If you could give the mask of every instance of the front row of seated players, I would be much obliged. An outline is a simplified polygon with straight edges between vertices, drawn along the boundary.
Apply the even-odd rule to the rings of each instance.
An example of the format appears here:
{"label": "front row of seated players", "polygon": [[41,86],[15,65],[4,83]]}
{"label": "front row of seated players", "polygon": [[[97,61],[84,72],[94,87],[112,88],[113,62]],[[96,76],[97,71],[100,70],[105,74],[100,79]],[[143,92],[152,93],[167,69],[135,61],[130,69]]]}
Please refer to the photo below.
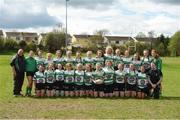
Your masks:
{"label": "front row of seated players", "polygon": [[153,90],[154,98],[159,98],[159,88],[161,81],[162,74],[156,69],[156,65],[153,63],[151,63],[151,70],[147,73],[145,73],[145,67],[141,66],[139,72],[135,70],[135,64],[129,64],[129,70],[127,71],[124,70],[124,64],[122,63],[118,64],[118,70],[114,70],[112,66],[112,61],[106,61],[104,68],[99,62],[95,66],[95,70],[93,71],[91,64],[86,64],[84,70],[82,63],[77,63],[75,71],[73,68],[71,63],[67,63],[64,71],[61,64],[58,63],[56,71],[54,68],[54,64],[49,62],[47,70],[43,71],[44,70],[43,65],[38,66],[39,71],[35,73],[34,78],[36,90],[36,97],[44,97],[45,95],[48,97],[58,96],[75,97],[80,97],[84,96],[89,97],[131,97],[144,98],[149,95],[150,95]]}

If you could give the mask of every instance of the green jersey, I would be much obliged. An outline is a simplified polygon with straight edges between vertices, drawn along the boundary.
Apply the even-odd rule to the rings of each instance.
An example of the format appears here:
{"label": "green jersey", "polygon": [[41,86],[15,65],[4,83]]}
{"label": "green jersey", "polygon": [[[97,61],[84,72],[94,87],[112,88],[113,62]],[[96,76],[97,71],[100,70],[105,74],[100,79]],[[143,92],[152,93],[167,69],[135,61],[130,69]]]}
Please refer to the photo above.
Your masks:
{"label": "green jersey", "polygon": [[37,66],[36,60],[32,57],[27,57],[25,60],[25,70],[28,72],[36,72],[37,68],[36,66]]}
{"label": "green jersey", "polygon": [[133,60],[132,63],[133,63],[135,67],[135,70],[138,70],[136,71],[140,70],[141,64],[142,64],[141,61],[137,60]]}
{"label": "green jersey", "polygon": [[38,84],[41,83],[45,83],[46,81],[46,79],[44,78],[46,78],[43,72],[37,71],[39,72],[36,72],[33,78],[33,80],[36,81],[34,82]]}
{"label": "green jersey", "polygon": [[61,64],[63,67],[64,63],[64,58],[60,57],[62,58],[54,58],[53,61],[56,66],[59,64]]}
{"label": "green jersey", "polygon": [[55,72],[52,70],[46,70],[44,74],[45,74],[46,79],[46,83],[54,83],[55,79]]}
{"label": "green jersey", "polygon": [[126,75],[127,79],[127,83],[131,85],[135,85],[137,81],[137,72],[135,71],[129,71]]}
{"label": "green jersey", "polygon": [[62,81],[60,82],[64,81],[64,70],[62,70],[56,69],[55,71],[55,75],[56,81]]}
{"label": "green jersey", "polygon": [[89,58],[87,57],[83,59],[83,61],[84,65],[89,64],[91,64],[93,68],[94,63],[94,59],[93,58]]}
{"label": "green jersey", "polygon": [[114,66],[119,66],[117,65],[123,63],[121,56],[115,55],[114,58]]}
{"label": "green jersey", "polygon": [[114,66],[114,56],[113,55],[105,54],[104,57],[105,65],[107,61],[111,61]]}
{"label": "green jersey", "polygon": [[90,86],[88,85],[92,85],[93,75],[92,77],[92,72],[85,72],[84,79],[85,85]]}
{"label": "green jersey", "polygon": [[114,80],[114,70],[112,68],[106,67],[104,69],[103,67],[104,75],[104,84],[107,85],[113,84]]}
{"label": "green jersey", "polygon": [[143,66],[144,64],[144,66],[146,70],[150,68],[150,65],[152,61],[152,58],[148,56],[149,57],[142,57],[141,60]]}
{"label": "green jersey", "polygon": [[37,64],[37,68],[39,68],[39,64],[40,65],[44,66],[45,64],[45,58],[41,57],[35,57],[36,62]]}
{"label": "green jersey", "polygon": [[115,82],[118,83],[124,83],[125,81],[124,82],[126,74],[126,73],[127,72],[118,70],[116,71],[115,72]]}
{"label": "green jersey", "polygon": [[141,88],[142,89],[147,87],[148,80],[148,76],[144,73],[138,73],[137,80],[137,84],[138,88]]}
{"label": "green jersey", "polygon": [[97,56],[95,59],[94,57],[94,65],[98,64],[97,63],[101,64],[102,68],[104,65],[104,58],[102,57],[98,58]]}
{"label": "green jersey", "polygon": [[93,78],[96,82],[96,80],[100,80],[104,81],[104,71],[102,70],[98,71],[96,70],[93,74]]}
{"label": "green jersey", "polygon": [[71,66],[74,66],[75,60],[72,58],[65,58],[64,61],[65,64],[69,63],[73,65]]}
{"label": "green jersey", "polygon": [[159,58],[153,58],[152,61],[153,62],[155,63],[157,69],[161,71],[162,69],[162,59],[158,57]]}
{"label": "green jersey", "polygon": [[80,71],[76,70],[75,73],[75,84],[78,85],[83,85],[84,81],[84,71]]}
{"label": "green jersey", "polygon": [[69,72],[68,70],[64,72],[65,83],[69,84],[74,83],[74,77],[75,73],[74,70],[70,70]]}
{"label": "green jersey", "polygon": [[125,68],[129,68],[129,64],[130,65],[132,61],[132,57],[128,56],[130,57],[123,56],[125,57],[122,57],[122,62],[123,60],[124,66]]}
{"label": "green jersey", "polygon": [[76,58],[74,61],[75,66],[80,63],[83,64],[83,62],[82,58]]}
{"label": "green jersey", "polygon": [[47,60],[49,59],[46,59],[44,65],[45,63],[45,67],[48,68],[48,65],[52,63],[54,63],[53,60],[54,59]]}

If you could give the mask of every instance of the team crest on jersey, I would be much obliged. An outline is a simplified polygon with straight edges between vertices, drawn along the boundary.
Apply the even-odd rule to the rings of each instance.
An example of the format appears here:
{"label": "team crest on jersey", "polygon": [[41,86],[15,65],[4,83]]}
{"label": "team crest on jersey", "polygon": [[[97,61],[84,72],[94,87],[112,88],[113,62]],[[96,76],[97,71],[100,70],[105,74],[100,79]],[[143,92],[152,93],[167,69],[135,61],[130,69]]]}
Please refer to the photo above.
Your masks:
{"label": "team crest on jersey", "polygon": [[68,82],[73,82],[73,78],[71,77],[67,77]]}
{"label": "team crest on jersey", "polygon": [[48,79],[49,81],[53,81],[53,76],[49,76]]}
{"label": "team crest on jersey", "polygon": [[135,84],[136,82],[136,77],[129,77],[128,79],[129,83]]}
{"label": "team crest on jersey", "polygon": [[106,77],[105,75],[106,79],[112,79],[113,76],[111,75],[106,75]]}
{"label": "team crest on jersey", "polygon": [[41,78],[37,81],[39,81],[39,83],[43,83],[44,79]]}
{"label": "team crest on jersey", "polygon": [[58,81],[63,81],[63,76],[58,76]]}
{"label": "team crest on jersey", "polygon": [[84,78],[80,77],[76,77],[77,82],[82,82],[82,79]]}

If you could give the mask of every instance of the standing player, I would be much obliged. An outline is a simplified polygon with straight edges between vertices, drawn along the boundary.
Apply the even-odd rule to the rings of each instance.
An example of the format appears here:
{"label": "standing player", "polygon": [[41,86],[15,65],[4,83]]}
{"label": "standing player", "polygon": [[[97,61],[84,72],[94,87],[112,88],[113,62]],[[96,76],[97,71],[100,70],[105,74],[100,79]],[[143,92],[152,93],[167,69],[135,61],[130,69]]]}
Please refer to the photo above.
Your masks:
{"label": "standing player", "polygon": [[93,74],[93,81],[95,85],[94,88],[94,97],[98,97],[98,96],[102,98],[103,96],[104,98],[104,91],[103,93],[104,89],[104,84],[103,86],[104,80],[104,71],[103,71],[100,63],[97,63],[96,65],[96,69],[94,73]]}
{"label": "standing player", "polygon": [[114,69],[117,70],[118,70],[118,65],[121,63],[123,63],[122,59],[121,56],[122,58],[121,54],[120,49],[116,49],[115,51],[114,62]]}
{"label": "standing player", "polygon": [[139,53],[135,53],[133,59],[132,63],[134,64],[135,68],[136,71],[140,71],[141,63],[141,62],[140,58]]}
{"label": "standing player", "polygon": [[142,65],[145,67],[145,72],[147,73],[150,69],[150,65],[152,61],[152,57],[149,55],[149,51],[148,50],[144,50],[143,53],[144,56],[141,58]]}
{"label": "standing player", "polygon": [[137,76],[137,71],[135,71],[134,64],[130,64],[129,70],[126,76],[127,78],[126,91],[125,90],[126,97],[135,97],[136,95],[136,90]]}
{"label": "standing player", "polygon": [[127,50],[124,52],[124,56],[122,58],[124,65],[124,71],[127,72],[129,71],[129,66],[132,61],[132,58],[129,53],[129,50]]}
{"label": "standing player", "polygon": [[29,56],[25,59],[25,64],[26,74],[28,82],[28,84],[26,90],[26,96],[31,96],[31,94],[33,83],[33,77],[36,71],[37,71],[37,67],[36,60],[34,58],[34,52],[32,50],[29,52]]}
{"label": "standing player", "polygon": [[72,57],[72,51],[68,50],[66,53],[66,57],[64,61],[66,66],[67,63],[69,63],[73,66],[71,67],[74,67],[74,62],[75,62],[73,58]]}
{"label": "standing player", "polygon": [[53,64],[54,63],[52,58],[52,54],[51,53],[47,53],[47,59],[46,59],[44,64],[45,64],[46,69],[47,69],[49,64]]}
{"label": "standing player", "polygon": [[119,70],[115,71],[115,88],[114,92],[116,97],[120,97],[118,96],[123,97],[124,97],[125,93],[125,80],[126,72],[124,70],[124,63],[123,65],[122,63],[118,65],[118,69]]}
{"label": "standing player", "polygon": [[92,98],[93,94],[93,89],[92,78],[93,80],[92,72],[92,68],[91,64],[86,64],[85,67],[85,72],[84,79],[85,87],[84,85],[85,91],[86,96],[91,96]]}
{"label": "standing player", "polygon": [[62,52],[59,50],[57,50],[56,53],[56,58],[53,59],[54,65],[55,63],[55,68],[58,68],[58,64],[61,64],[63,67],[64,63],[64,58],[62,56]]}
{"label": "standing player", "polygon": [[66,65],[66,71],[64,72],[64,76],[65,82],[64,80],[65,84],[64,83],[65,91],[65,95],[66,97],[70,96],[73,97],[74,95],[74,77],[75,73],[73,69],[72,68],[72,64],[68,63]]}
{"label": "standing player", "polygon": [[87,58],[86,56],[83,60],[83,62],[86,67],[86,64],[90,64],[92,67],[93,68],[94,63],[94,59],[92,57],[92,51],[88,51],[87,54]]}
{"label": "standing player", "polygon": [[95,65],[98,63],[100,63],[103,68],[104,66],[104,62],[103,51],[102,50],[98,50],[95,58],[94,59],[94,64],[95,62],[94,66]]}
{"label": "standing player", "polygon": [[55,81],[56,91],[55,92],[56,96],[64,96],[64,73],[63,66],[60,64],[59,63],[57,67],[59,68],[55,70],[55,74],[56,82]]}
{"label": "standing player", "polygon": [[83,65],[80,63],[76,65],[78,66],[77,67],[75,73],[75,96],[78,97],[82,97],[84,94],[83,83],[84,85],[84,71],[81,69],[83,69]]}
{"label": "standing player", "polygon": [[37,64],[37,68],[38,70],[39,65],[43,65],[44,67],[45,63],[45,57],[44,59],[42,50],[39,50],[36,57],[35,58]]}
{"label": "standing player", "polygon": [[81,53],[82,52],[78,51],[76,52],[75,65],[76,66],[78,66],[76,65],[80,63],[83,64],[83,59],[81,57]]}
{"label": "standing player", "polygon": [[35,88],[36,97],[44,97],[45,95],[45,82],[46,82],[45,78],[46,78],[43,71],[44,71],[44,66],[43,65],[39,65],[38,70],[38,72],[36,72],[33,78],[34,82]]}
{"label": "standing player", "polygon": [[104,60],[106,64],[107,61],[111,61],[112,65],[113,68],[114,62],[113,49],[113,48],[109,46],[107,47],[106,48],[104,56]]}
{"label": "standing player", "polygon": [[104,86],[105,84],[104,89],[105,97],[113,97],[113,91],[114,85],[113,87],[114,79],[114,71],[112,65],[112,61],[106,61],[106,67],[103,68],[104,74]]}
{"label": "standing player", "polygon": [[46,80],[46,89],[47,97],[53,97],[55,94],[54,85],[55,79],[54,64],[52,63],[50,63],[49,62],[48,67],[44,74],[45,74]]}
{"label": "standing player", "polygon": [[147,95],[147,90],[148,92],[147,86],[149,79],[150,78],[146,75],[144,66],[141,66],[140,68],[140,72],[138,73],[137,80],[137,97],[142,99],[146,97]]}

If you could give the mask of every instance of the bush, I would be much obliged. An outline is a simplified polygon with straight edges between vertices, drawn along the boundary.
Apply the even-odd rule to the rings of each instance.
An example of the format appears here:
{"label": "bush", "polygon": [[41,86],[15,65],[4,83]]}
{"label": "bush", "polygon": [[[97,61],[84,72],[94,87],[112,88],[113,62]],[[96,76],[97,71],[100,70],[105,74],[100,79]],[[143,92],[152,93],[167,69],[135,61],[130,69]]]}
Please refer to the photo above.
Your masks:
{"label": "bush", "polygon": [[5,50],[17,50],[18,49],[18,45],[16,41],[12,39],[6,39],[5,42],[4,46]]}
{"label": "bush", "polygon": [[22,40],[18,43],[19,47],[20,48],[24,50],[26,50],[27,44],[24,40]]}
{"label": "bush", "polygon": [[31,42],[29,44],[28,42],[26,49],[24,50],[29,51],[31,50],[36,51],[37,47],[35,43]]}
{"label": "bush", "polygon": [[0,38],[0,50],[3,50],[4,48],[4,44],[5,42],[3,38],[1,36]]}

